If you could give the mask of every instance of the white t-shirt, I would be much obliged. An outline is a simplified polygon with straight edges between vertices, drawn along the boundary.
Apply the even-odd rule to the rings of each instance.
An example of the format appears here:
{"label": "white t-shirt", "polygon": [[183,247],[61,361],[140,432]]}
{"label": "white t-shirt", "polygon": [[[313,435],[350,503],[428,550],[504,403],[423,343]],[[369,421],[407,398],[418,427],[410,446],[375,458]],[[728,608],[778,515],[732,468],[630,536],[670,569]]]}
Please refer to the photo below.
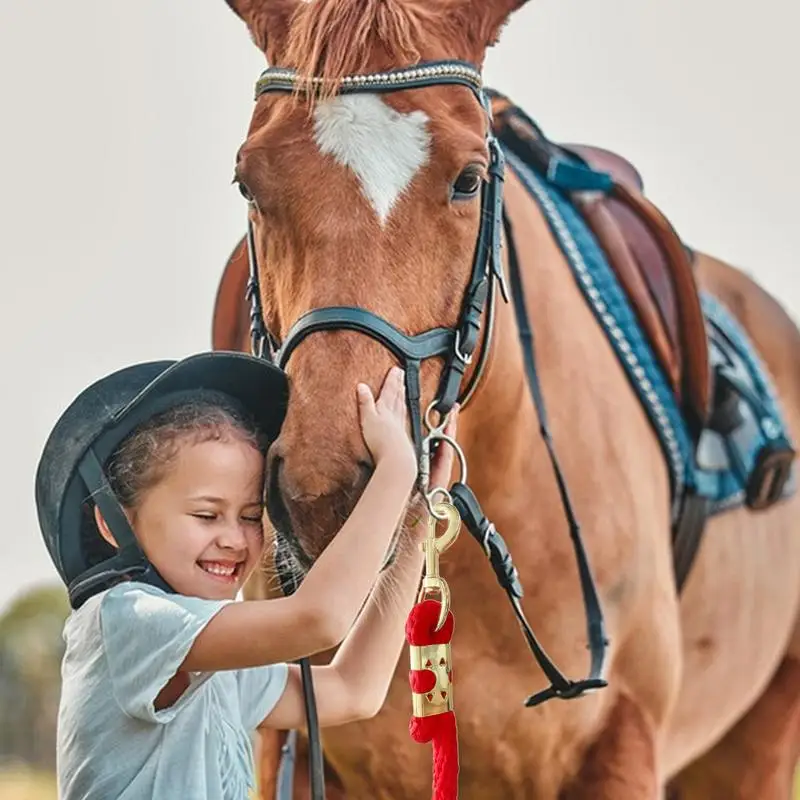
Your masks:
{"label": "white t-shirt", "polygon": [[190,686],[173,706],[156,712],[154,699],[182,663],[197,635],[217,612],[230,601],[214,601],[168,593],[142,583],[125,582],[91,598],[67,619],[64,629],[66,651],[62,666],[62,691],[59,711],[57,762],[60,800],[246,800],[255,785],[251,734],[274,707],[285,689],[288,673],[286,664],[211,673],[190,673]]}

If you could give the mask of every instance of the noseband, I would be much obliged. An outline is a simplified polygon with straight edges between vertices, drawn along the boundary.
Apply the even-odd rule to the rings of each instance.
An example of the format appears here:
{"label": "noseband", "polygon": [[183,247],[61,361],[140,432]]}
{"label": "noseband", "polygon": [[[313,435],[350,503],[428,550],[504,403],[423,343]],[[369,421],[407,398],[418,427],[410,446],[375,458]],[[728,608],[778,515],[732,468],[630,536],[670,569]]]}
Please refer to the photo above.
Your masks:
{"label": "noseband", "polygon": [[[490,101],[483,87],[480,72],[468,63],[450,60],[423,64],[376,74],[345,76],[336,94],[383,93],[434,86],[459,85],[470,89],[488,116],[486,143],[490,158],[488,177],[481,187],[480,221],[470,277],[462,300],[459,318],[454,328],[440,327],[409,336],[390,322],[362,307],[336,306],[311,309],[295,321],[281,343],[264,325],[253,225],[248,218],[247,239],[250,271],[246,294],[251,306],[251,341],[253,352],[283,368],[302,341],[316,331],[351,330],[370,336],[390,351],[405,366],[407,399],[414,441],[420,465],[419,487],[433,513],[433,495],[443,489],[428,493],[431,442],[444,439],[455,448],[461,463],[461,478],[446,494],[489,559],[501,586],[505,590],[529,648],[552,685],[526,699],[529,707],[553,698],[572,699],[607,685],[602,675],[606,645],[602,614],[580,532],[553,448],[535,366],[532,332],[522,296],[520,271],[509,220],[503,213],[502,185],[506,160],[492,130]],[[495,308],[495,282],[499,283],[504,301],[510,302],[500,256],[501,226],[505,226],[514,302],[527,379],[540,424],[540,429],[554,468],[575,551],[586,614],[591,663],[589,678],[574,681],[564,676],[539,644],[521,608],[522,586],[506,544],[492,523],[485,517],[473,492],[466,484],[466,461],[460,447],[443,433],[444,421],[457,400],[463,408],[471,399],[484,372],[492,338]],[[309,755],[312,798],[324,798],[324,769],[314,698],[311,669],[307,659],[300,659],[309,732]],[[294,70],[272,67],[263,72],[256,85],[255,99],[272,92],[316,91],[322,83],[320,78],[301,79]],[[436,397],[422,414],[420,376],[421,362],[439,356],[445,362]],[[278,782],[278,797],[282,800],[292,798],[292,768],[295,732],[291,731],[285,747]],[[481,353],[464,390],[462,384],[481,340]],[[286,594],[297,588],[281,575]],[[434,410],[440,415],[438,427],[429,418]],[[486,311],[486,325],[481,335],[481,319]],[[430,432],[423,436],[423,422]]]}

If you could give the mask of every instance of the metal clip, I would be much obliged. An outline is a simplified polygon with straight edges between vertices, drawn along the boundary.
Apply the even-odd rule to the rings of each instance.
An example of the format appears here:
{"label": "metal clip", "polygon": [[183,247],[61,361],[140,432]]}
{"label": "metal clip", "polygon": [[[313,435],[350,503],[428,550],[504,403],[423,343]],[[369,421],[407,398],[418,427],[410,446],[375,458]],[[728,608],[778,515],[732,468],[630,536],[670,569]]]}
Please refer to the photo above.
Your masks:
{"label": "metal clip", "polygon": [[[460,532],[461,520],[459,513],[453,504],[448,502],[439,502],[434,505],[432,510],[437,513],[432,515],[429,522],[428,534],[420,546],[425,554],[425,572],[417,602],[421,602],[431,594],[438,594],[441,606],[436,631],[440,630],[443,626],[450,608],[450,593],[448,584],[441,576],[439,570],[439,556],[453,544]],[[436,535],[438,518],[447,519],[447,528],[441,536]]]}

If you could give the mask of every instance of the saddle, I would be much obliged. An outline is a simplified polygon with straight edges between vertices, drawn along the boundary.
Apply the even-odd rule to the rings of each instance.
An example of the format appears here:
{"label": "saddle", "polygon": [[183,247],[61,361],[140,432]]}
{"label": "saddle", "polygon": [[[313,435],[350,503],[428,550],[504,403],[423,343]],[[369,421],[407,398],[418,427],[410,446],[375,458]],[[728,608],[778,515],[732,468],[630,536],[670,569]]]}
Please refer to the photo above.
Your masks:
{"label": "saddle", "polygon": [[643,181],[635,167],[622,157],[605,149],[582,145],[560,145],[549,141],[524,111],[496,92],[492,92],[493,127],[496,135],[513,150],[518,150],[531,160],[557,185],[568,193],[604,251],[648,339],[678,402],[699,433],[710,416],[712,400],[712,376],[706,328],[692,262],[693,254],[683,243],[667,219],[644,195]]}

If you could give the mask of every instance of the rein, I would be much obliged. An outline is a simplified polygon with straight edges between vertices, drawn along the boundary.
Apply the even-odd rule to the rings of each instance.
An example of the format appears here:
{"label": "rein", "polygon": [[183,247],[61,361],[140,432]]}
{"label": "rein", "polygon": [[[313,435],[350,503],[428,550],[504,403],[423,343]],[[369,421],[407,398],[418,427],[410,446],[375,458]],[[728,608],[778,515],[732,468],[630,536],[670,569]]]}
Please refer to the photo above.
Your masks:
{"label": "rein", "polygon": [[[433,518],[432,523],[447,516],[447,506],[453,507],[483,550],[511,604],[531,652],[551,685],[526,699],[528,708],[554,698],[572,699],[608,685],[602,676],[607,643],[600,604],[575,514],[553,446],[536,369],[533,333],[525,307],[521,273],[510,221],[503,211],[502,187],[505,167],[504,155],[492,131],[490,102],[484,90],[480,72],[467,62],[436,61],[379,73],[343,77],[336,94],[383,93],[430,86],[459,85],[470,89],[488,116],[486,142],[490,157],[489,176],[482,186],[480,222],[471,271],[456,328],[438,327],[410,337],[388,321],[366,309],[352,306],[335,306],[311,309],[294,322],[282,343],[265,327],[253,226],[248,215],[247,238],[250,271],[246,294],[250,307],[252,353],[285,368],[289,358],[304,339],[316,332],[345,329],[360,332],[380,342],[405,366],[407,400],[419,468],[418,486]],[[483,512],[467,482],[466,458],[459,444],[443,433],[448,414],[458,400],[463,408],[473,396],[484,372],[491,344],[495,310],[495,282],[505,302],[513,300],[528,386],[538,415],[540,430],[553,466],[576,557],[586,615],[591,664],[587,679],[570,680],[557,668],[538,641],[521,608],[522,585],[504,539]],[[325,796],[323,762],[309,660],[300,659],[308,724],[312,798],[319,800]],[[255,99],[267,93],[315,92],[323,83],[321,78],[302,79],[294,70],[272,67],[265,70],[256,84]],[[462,473],[449,491],[442,487],[429,487],[431,449],[444,441],[457,452]],[[423,414],[421,408],[420,368],[422,361],[438,356],[445,362],[436,397]],[[279,798],[291,799],[291,780],[286,780],[287,764],[293,763],[295,738],[290,736],[283,753]],[[285,595],[297,590],[291,571],[280,568],[287,558],[278,548],[276,559]],[[500,258],[502,224],[505,230],[512,292],[508,291]],[[480,339],[482,351],[463,392],[461,387]],[[442,619],[448,613],[442,588]],[[440,423],[435,426],[429,417],[436,410]],[[393,556],[395,539],[384,569]],[[481,333],[481,320],[485,313],[486,323]],[[434,502],[440,494],[446,502]],[[429,431],[423,435],[423,422]]]}

